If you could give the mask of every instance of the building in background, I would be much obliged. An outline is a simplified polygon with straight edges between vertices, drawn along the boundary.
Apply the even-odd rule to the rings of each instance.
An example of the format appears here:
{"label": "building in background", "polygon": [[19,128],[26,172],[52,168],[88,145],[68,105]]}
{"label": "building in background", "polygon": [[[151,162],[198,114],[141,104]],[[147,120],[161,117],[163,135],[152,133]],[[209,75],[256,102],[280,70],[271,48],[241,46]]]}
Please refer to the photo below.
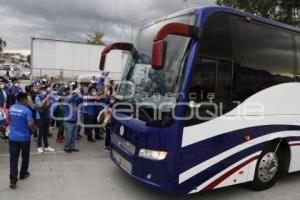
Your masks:
{"label": "building in background", "polygon": [[30,68],[30,65],[28,61],[28,56],[30,56],[31,52],[30,50],[22,49],[4,49],[3,53],[0,56],[0,64],[15,64],[29,68]]}

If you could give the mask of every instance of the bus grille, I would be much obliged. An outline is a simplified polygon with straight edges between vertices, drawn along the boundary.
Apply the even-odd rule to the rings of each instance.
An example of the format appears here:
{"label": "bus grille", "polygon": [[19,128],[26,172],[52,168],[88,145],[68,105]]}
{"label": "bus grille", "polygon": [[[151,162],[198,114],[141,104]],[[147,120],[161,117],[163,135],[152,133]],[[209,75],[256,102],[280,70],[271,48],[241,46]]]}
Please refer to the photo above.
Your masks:
{"label": "bus grille", "polygon": [[112,134],[111,138],[111,142],[115,145],[127,152],[128,154],[133,155],[135,154],[135,146],[132,144],[126,141],[126,140],[119,136],[115,134]]}

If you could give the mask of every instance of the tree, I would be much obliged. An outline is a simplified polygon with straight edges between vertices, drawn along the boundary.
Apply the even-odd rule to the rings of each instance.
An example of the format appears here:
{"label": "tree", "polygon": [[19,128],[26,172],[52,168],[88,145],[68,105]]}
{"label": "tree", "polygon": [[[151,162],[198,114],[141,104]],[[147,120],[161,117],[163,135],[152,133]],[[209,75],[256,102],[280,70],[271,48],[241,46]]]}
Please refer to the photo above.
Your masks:
{"label": "tree", "polygon": [[298,0],[243,0],[216,0],[216,4],[231,7],[245,11],[253,14],[262,16],[263,17],[268,18],[284,23],[300,27],[300,1]]}
{"label": "tree", "polygon": [[26,60],[30,65],[31,63],[31,55],[29,54],[26,59]]}
{"label": "tree", "polygon": [[87,34],[86,40],[88,44],[90,44],[103,45],[104,43],[103,39],[104,35],[104,33],[97,29],[92,32],[93,33]]}
{"label": "tree", "polygon": [[0,53],[2,53],[4,48],[6,47],[6,42],[3,40],[2,39],[0,36]]}

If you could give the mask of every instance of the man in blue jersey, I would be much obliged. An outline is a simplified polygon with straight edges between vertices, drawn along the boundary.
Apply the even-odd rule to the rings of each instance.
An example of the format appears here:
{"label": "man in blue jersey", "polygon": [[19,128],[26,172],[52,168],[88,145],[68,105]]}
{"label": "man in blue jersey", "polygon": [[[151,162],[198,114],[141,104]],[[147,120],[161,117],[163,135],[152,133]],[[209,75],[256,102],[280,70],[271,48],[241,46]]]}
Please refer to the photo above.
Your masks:
{"label": "man in blue jersey", "polygon": [[10,108],[9,112],[9,116],[11,121],[10,128],[9,141],[10,163],[10,188],[14,189],[16,187],[18,179],[18,159],[22,150],[22,163],[19,177],[21,180],[29,177],[30,173],[28,172],[30,153],[30,141],[31,137],[30,132],[30,128],[34,132],[36,129],[36,127],[33,119],[31,110],[27,106],[28,102],[27,93],[19,93],[17,96],[17,103]]}
{"label": "man in blue jersey", "polygon": [[65,139],[64,144],[64,151],[67,153],[75,152],[79,152],[79,150],[75,148],[75,141],[77,137],[77,109],[81,102],[81,99],[78,91],[75,89],[70,96],[66,98],[65,102],[64,111],[64,135]]}
{"label": "man in blue jersey", "polygon": [[22,88],[20,86],[19,80],[15,78],[13,79],[12,80],[12,87],[10,88],[11,102],[13,104],[17,103],[16,102],[16,98],[19,93],[23,92]]}
{"label": "man in blue jersey", "polygon": [[88,142],[90,142],[94,143],[95,141],[93,138],[93,129],[95,133],[95,139],[98,140],[102,140],[103,138],[100,134],[100,130],[97,126],[97,116],[100,111],[105,107],[98,101],[99,99],[97,92],[93,87],[89,87],[88,90],[88,95],[83,96],[84,104],[81,113],[83,113],[84,121],[84,125],[86,125],[85,129],[85,134],[88,138]]}
{"label": "man in blue jersey", "polygon": [[0,78],[0,107],[3,108],[9,108],[10,104],[9,106],[9,99],[10,101],[9,94],[5,89],[5,83],[3,78],[1,76]]}

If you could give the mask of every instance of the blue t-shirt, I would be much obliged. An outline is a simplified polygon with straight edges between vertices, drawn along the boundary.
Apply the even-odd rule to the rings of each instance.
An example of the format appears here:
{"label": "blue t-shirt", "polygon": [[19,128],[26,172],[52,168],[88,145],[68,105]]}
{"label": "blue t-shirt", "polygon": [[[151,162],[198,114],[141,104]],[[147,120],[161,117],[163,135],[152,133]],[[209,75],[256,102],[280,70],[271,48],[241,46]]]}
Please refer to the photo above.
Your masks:
{"label": "blue t-shirt", "polygon": [[9,138],[11,141],[26,142],[30,141],[31,138],[30,133],[30,129],[27,123],[33,120],[32,115],[32,113],[30,109],[24,105],[18,103],[14,105],[9,109],[10,121],[11,119]]}
{"label": "blue t-shirt", "polygon": [[18,86],[14,88],[14,91],[12,86],[11,90],[11,94],[15,96],[15,97],[19,94],[23,92],[22,88]]}
{"label": "blue t-shirt", "polygon": [[1,107],[5,107],[5,109],[8,105],[7,104],[8,100],[7,102],[8,98],[8,93],[4,90],[0,90],[0,105]]}
{"label": "blue t-shirt", "polygon": [[11,87],[10,89],[10,93],[12,100],[12,104],[15,104],[16,103],[16,99],[17,95],[23,92],[22,88],[18,86],[16,87]]}
{"label": "blue t-shirt", "polygon": [[84,99],[83,107],[82,108],[81,113],[87,114],[91,116],[97,116],[100,111],[103,110],[106,104],[106,98],[100,97],[101,98],[97,100],[99,101],[91,100],[89,100],[87,96],[85,96]]}
{"label": "blue t-shirt", "polygon": [[[39,95],[37,97],[36,95],[35,101],[35,105],[37,109],[36,112],[36,118],[37,120],[41,119],[41,117],[42,115],[43,119],[50,119],[50,111],[51,105],[50,103],[46,103],[45,107],[43,108],[43,112],[40,112],[39,107],[39,106],[43,100],[44,98]],[[50,101],[54,103],[57,101],[55,98],[51,96]]]}
{"label": "blue t-shirt", "polygon": [[94,100],[90,100],[89,97],[90,96],[84,96],[83,99],[83,106],[81,108],[81,113],[83,113],[91,116],[95,116],[96,114],[95,109]]}
{"label": "blue t-shirt", "polygon": [[7,125],[7,117],[8,117],[5,110],[1,108],[0,109],[0,126],[6,127]]}
{"label": "blue t-shirt", "polygon": [[64,108],[64,113],[65,121],[70,122],[77,122],[77,111],[78,107],[81,102],[81,100],[79,96],[75,94],[73,95],[72,95],[67,98],[66,97]]}

